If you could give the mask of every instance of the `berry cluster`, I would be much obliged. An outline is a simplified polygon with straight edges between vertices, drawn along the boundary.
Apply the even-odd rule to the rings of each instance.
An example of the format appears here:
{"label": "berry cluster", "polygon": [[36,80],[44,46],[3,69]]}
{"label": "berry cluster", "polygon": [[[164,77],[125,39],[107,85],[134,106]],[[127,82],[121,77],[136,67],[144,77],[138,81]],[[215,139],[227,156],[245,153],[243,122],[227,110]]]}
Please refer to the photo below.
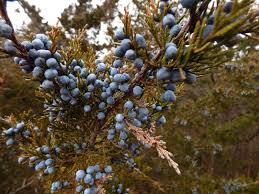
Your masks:
{"label": "berry cluster", "polygon": [[[208,21],[203,33],[203,39],[206,39],[212,32],[214,28],[214,22],[215,18],[213,14],[208,17]],[[225,13],[226,14],[230,14],[230,13],[232,9],[232,3],[233,2],[229,1],[225,3],[223,9]]]}
{"label": "berry cluster", "polygon": [[[61,151],[64,153],[72,153],[81,154],[85,151],[87,146],[86,143],[63,143],[59,145],[48,146],[50,145],[41,145],[37,144],[37,146],[31,146],[18,159],[18,163],[24,163],[28,162],[29,167],[33,168],[37,171],[46,175],[54,173],[56,171],[55,164],[55,158],[59,157]],[[37,142],[40,142],[41,137],[45,136],[53,132],[52,128],[48,127],[45,133],[35,126],[30,129],[28,129],[22,121],[15,126],[3,131],[2,135],[7,138],[6,142],[7,146],[11,146],[15,144],[15,143],[30,144],[31,138],[38,136]]]}
{"label": "berry cluster", "polygon": [[[145,93],[145,86],[140,82],[132,83],[132,80],[138,75],[137,72],[143,70],[146,57],[144,53],[148,53],[149,60],[155,58],[155,53],[147,51],[149,46],[143,34],[136,33],[130,36],[124,28],[118,28],[115,33],[115,39],[120,42],[118,47],[114,51],[114,56],[112,65],[108,65],[98,58],[95,62],[96,68],[94,69],[87,68],[87,64],[80,60],[65,61],[58,51],[52,52],[52,43],[46,35],[38,33],[32,41],[25,41],[20,44],[27,50],[28,57],[15,57],[14,62],[20,65],[21,69],[27,73],[31,72],[33,77],[41,83],[40,87],[42,92],[49,94],[53,100],[45,102],[44,107],[49,114],[49,120],[52,122],[58,118],[62,118],[71,107],[79,107],[85,114],[94,115],[98,121],[105,121],[109,108],[114,107],[117,100],[122,96],[130,96],[123,103],[123,108],[115,114],[114,122],[111,123],[108,133],[107,139],[112,141],[118,133],[118,146],[129,149],[133,153],[139,153],[138,144],[134,143],[130,140],[130,133],[127,128],[126,122],[129,122],[136,127],[148,129],[152,127],[151,123],[155,123],[157,127],[166,123],[166,117],[156,114],[171,107],[167,104],[176,101],[176,83],[184,81],[191,84],[196,81],[196,75],[187,70],[177,69],[171,69],[164,67],[153,69],[148,71],[148,79],[157,81],[164,91],[159,98],[161,102],[151,105],[147,104],[139,106],[138,101]],[[161,1],[159,7],[163,17],[161,21],[164,28],[170,30],[170,36],[177,36],[181,29],[180,25],[176,24],[174,16],[176,9],[168,9],[169,5],[168,1]],[[169,42],[165,45],[164,58],[167,62],[171,60],[177,55],[178,50],[176,44],[172,42]],[[5,44],[5,49],[9,52],[14,53],[18,52],[12,41],[7,40]],[[86,143],[73,144],[75,153],[80,153],[86,149]],[[39,170],[46,167],[44,160],[37,162],[35,168]],[[127,71],[131,68],[126,67],[132,65],[134,71]],[[10,139],[8,144],[12,143]]]}
{"label": "berry cluster", "polygon": [[[112,177],[112,167],[108,165],[102,170],[98,164],[97,164],[93,166],[88,166],[86,170],[78,170],[75,175],[75,180],[76,178],[77,185],[76,189],[75,189],[77,193],[92,194],[96,194],[98,189],[103,183],[111,179]],[[123,193],[121,192],[114,192],[117,193]]]}
{"label": "berry cluster", "polygon": [[30,137],[30,131],[26,130],[24,130],[25,126],[25,125],[22,121],[21,123],[17,123],[17,125],[16,126],[3,131],[2,135],[6,137],[7,138],[6,145],[8,146],[12,146],[15,142],[15,137],[27,138]]}
{"label": "berry cluster", "polygon": [[[18,163],[23,163],[27,160],[29,164],[30,167],[35,167],[33,168],[37,171],[42,171],[43,169],[44,174],[50,174],[54,173],[55,169],[53,165],[54,165],[54,161],[51,157],[50,150],[49,146],[45,145],[40,146],[42,147],[38,147],[34,150],[31,151],[38,154],[27,157],[22,156],[18,158]],[[8,137],[8,139],[5,143],[9,146],[13,145],[16,141],[16,140],[25,142],[29,142],[33,134],[40,136],[41,134],[40,129],[37,127],[33,127],[33,132],[29,131],[31,130],[26,129],[25,125],[23,122],[19,123],[14,127],[7,130],[3,131],[3,135]],[[56,154],[60,152],[60,151],[57,146],[56,149]],[[38,156],[40,155],[41,157]]]}
{"label": "berry cluster", "polygon": [[62,182],[60,181],[56,181],[52,183],[51,188],[51,194],[54,193],[59,190],[63,188],[65,188],[69,186],[71,184],[67,181]]}
{"label": "berry cluster", "polygon": [[129,190],[130,189],[125,189],[123,186],[123,184],[119,184],[115,186],[114,184],[112,188],[114,190],[111,190],[115,193],[120,194],[128,194]]}
{"label": "berry cluster", "polygon": [[[177,11],[177,7],[171,7],[168,0],[162,0],[164,1],[160,1],[159,8],[160,13],[162,17],[162,23],[164,28],[169,30],[171,38],[172,37],[176,37],[180,31],[181,31],[182,27],[181,25],[176,23],[175,14],[176,16]],[[177,48],[175,44],[168,44],[166,47],[166,51],[167,49],[165,56],[167,60],[172,58],[177,52]],[[157,22],[160,22],[160,20],[156,17],[155,17]]]}

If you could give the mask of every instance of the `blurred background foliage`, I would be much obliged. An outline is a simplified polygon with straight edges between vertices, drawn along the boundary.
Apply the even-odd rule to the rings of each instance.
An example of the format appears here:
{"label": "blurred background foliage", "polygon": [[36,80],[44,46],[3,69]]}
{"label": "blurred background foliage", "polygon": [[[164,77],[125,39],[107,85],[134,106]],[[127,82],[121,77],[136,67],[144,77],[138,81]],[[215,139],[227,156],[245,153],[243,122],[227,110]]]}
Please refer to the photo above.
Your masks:
{"label": "blurred background foliage", "polygon": [[[236,49],[240,51],[235,57],[235,62],[227,64],[212,74],[201,77],[194,86],[184,88],[184,95],[179,99],[170,113],[170,119],[161,131],[168,145],[168,149],[175,154],[175,159],[179,164],[183,174],[179,176],[171,169],[169,169],[165,161],[161,161],[151,150],[147,151],[145,155],[152,155],[151,159],[145,156],[136,160],[139,167],[145,174],[135,176],[131,171],[121,175],[123,182],[133,190],[141,190],[145,193],[162,193],[158,190],[154,191],[152,186],[142,180],[141,176],[149,175],[153,178],[153,183],[164,189],[165,193],[250,193],[259,193],[259,109],[259,64],[258,51],[254,48],[259,43],[253,40],[244,39],[241,47]],[[36,86],[33,82],[27,81],[25,76],[12,62],[9,58],[0,57],[0,117],[12,117],[12,114],[18,115],[23,112],[32,109],[37,113],[42,111],[42,105],[36,100],[34,90]],[[93,29],[95,35],[99,33],[102,24],[111,24],[116,17],[120,15],[117,8],[118,0],[106,0],[101,7],[93,8],[90,0],[78,0],[78,4],[70,6],[64,10],[59,19],[63,32],[64,41],[72,37],[82,28]],[[16,155],[6,148],[1,140],[0,151],[0,193],[29,194],[44,193],[37,178],[29,168],[18,165]],[[42,23],[43,19],[39,10],[24,0],[19,0],[26,14],[31,18],[31,22],[20,33],[21,38],[31,33],[43,32],[51,28],[47,23]],[[103,47],[110,48],[113,42],[105,45],[92,44],[91,38],[86,38],[82,49],[89,45],[98,50]],[[143,9],[144,0],[133,2],[139,10]],[[135,23],[142,13],[137,10],[135,17]],[[113,29],[108,28],[107,34],[111,36]],[[5,124],[0,120],[0,128],[4,128]]]}

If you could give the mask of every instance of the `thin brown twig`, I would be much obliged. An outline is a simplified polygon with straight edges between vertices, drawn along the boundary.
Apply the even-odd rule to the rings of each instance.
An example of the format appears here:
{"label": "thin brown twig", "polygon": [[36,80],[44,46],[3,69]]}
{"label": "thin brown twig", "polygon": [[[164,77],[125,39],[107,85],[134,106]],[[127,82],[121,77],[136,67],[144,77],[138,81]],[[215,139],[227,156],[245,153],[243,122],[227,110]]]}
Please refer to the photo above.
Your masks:
{"label": "thin brown twig", "polygon": [[177,174],[181,174],[180,170],[178,166],[179,166],[172,158],[173,154],[171,152],[167,151],[166,143],[162,140],[161,141],[161,136],[157,136],[155,137],[151,136],[148,132],[143,131],[141,128],[137,128],[127,121],[126,122],[126,123],[130,132],[141,142],[145,144],[147,144],[156,149],[160,158],[165,159],[166,159],[169,165],[169,166],[174,168]]}
{"label": "thin brown twig", "polygon": [[29,180],[25,179],[24,180],[21,186],[14,191],[9,193],[12,194],[16,194],[25,189],[32,185],[33,181],[34,180],[32,180],[28,182],[27,181]]}

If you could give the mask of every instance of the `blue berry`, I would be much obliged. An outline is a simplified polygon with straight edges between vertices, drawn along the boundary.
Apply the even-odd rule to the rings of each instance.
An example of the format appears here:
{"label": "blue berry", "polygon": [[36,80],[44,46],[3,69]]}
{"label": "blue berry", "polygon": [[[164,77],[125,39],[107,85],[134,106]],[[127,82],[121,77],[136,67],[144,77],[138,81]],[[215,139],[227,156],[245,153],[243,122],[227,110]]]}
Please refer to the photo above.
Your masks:
{"label": "blue berry", "polygon": [[140,58],[136,58],[134,61],[134,63],[135,67],[140,68],[144,67],[143,66],[143,60]]}
{"label": "blue berry", "polygon": [[[88,188],[84,190],[84,194],[93,194],[92,189],[90,188]],[[95,194],[95,193],[94,192],[94,194]]]}
{"label": "blue berry", "polygon": [[48,80],[44,80],[42,84],[41,85],[42,88],[46,90],[50,90],[54,88],[54,83],[53,82]]}
{"label": "blue berry", "polygon": [[87,171],[88,174],[90,174],[94,173],[95,169],[95,167],[93,166],[89,166],[86,171]]}
{"label": "blue berry", "polygon": [[120,46],[121,47],[117,47],[114,51],[114,55],[118,57],[123,57],[125,53],[125,50]]}
{"label": "blue berry", "polygon": [[44,73],[44,75],[46,79],[51,80],[56,77],[58,76],[58,74],[57,70],[53,69],[47,69]]}
{"label": "blue berry", "polygon": [[131,49],[129,50],[127,50],[125,54],[125,57],[130,60],[135,60],[137,57],[137,55],[135,51]]}
{"label": "blue berry", "polygon": [[12,53],[16,53],[17,50],[13,42],[9,40],[8,40],[4,42],[4,48],[7,52]]}
{"label": "blue berry", "polygon": [[165,2],[161,1],[159,4],[159,8],[161,12],[164,12],[165,4]]}
{"label": "blue berry", "polygon": [[0,37],[9,38],[10,37],[12,33],[12,29],[11,26],[10,26],[1,20],[0,23]]}
{"label": "blue berry", "polygon": [[97,65],[100,63],[102,63],[102,60],[100,59],[96,59],[95,62],[96,66]]}
{"label": "blue berry", "polygon": [[50,58],[46,61],[46,65],[50,68],[56,68],[58,66],[58,62],[57,61],[55,58]]}
{"label": "blue berry", "polygon": [[140,86],[136,86],[133,88],[133,92],[134,96],[141,96],[143,92],[143,90]]}
{"label": "blue berry", "polygon": [[49,40],[47,36],[44,34],[36,34],[36,39],[40,39],[43,43],[47,44]]}
{"label": "blue berry", "polygon": [[210,15],[208,19],[208,23],[209,25],[213,25],[215,17],[213,16],[215,15]]}
{"label": "blue berry", "polygon": [[97,117],[100,121],[101,120],[105,119],[105,114],[103,112],[99,112],[97,115]]}
{"label": "blue berry", "polygon": [[28,52],[30,49],[33,49],[33,46],[31,42],[29,41],[23,41],[21,44],[25,47]]}
{"label": "blue berry", "polygon": [[74,97],[75,97],[79,96],[80,92],[79,88],[75,88],[71,91],[71,95]]}
{"label": "blue berry", "polygon": [[168,60],[172,59],[177,53],[178,51],[176,47],[174,46],[169,46],[166,50],[165,54],[165,58]]}
{"label": "blue berry", "polygon": [[115,32],[115,38],[119,40],[123,40],[125,37],[125,36],[124,32],[122,28],[118,28]]}
{"label": "blue berry", "polygon": [[139,47],[145,49],[147,46],[145,38],[140,34],[136,34],[136,41]]}
{"label": "blue berry", "polygon": [[96,68],[97,72],[104,72],[106,68],[106,65],[103,63],[99,63],[97,66],[97,70]]}
{"label": "blue berry", "polygon": [[77,193],[81,193],[83,191],[84,187],[81,185],[80,185],[76,187],[76,191]]}
{"label": "blue berry", "polygon": [[123,66],[123,64],[122,60],[118,59],[113,62],[113,67],[118,68]]}
{"label": "blue berry", "polygon": [[121,91],[125,93],[128,92],[129,88],[129,84],[127,83],[126,83],[119,85],[120,92]]}
{"label": "blue berry", "polygon": [[121,122],[116,122],[115,126],[116,130],[123,130],[125,128],[125,124]]}
{"label": "blue berry", "polygon": [[54,161],[52,161],[54,160],[50,158],[45,161],[45,165],[48,166],[52,165]]}
{"label": "blue berry", "polygon": [[39,39],[34,39],[32,42],[33,47],[38,50],[43,49],[44,49],[44,43]]}
{"label": "blue berry", "polygon": [[115,82],[119,82],[120,83],[125,81],[124,78],[123,74],[118,74],[114,75],[114,78],[113,78]]}
{"label": "blue berry", "polygon": [[149,110],[146,108],[139,108],[138,111],[140,115],[148,115],[149,114]]}
{"label": "blue berry", "polygon": [[98,107],[100,110],[104,110],[106,106],[105,102],[101,102],[98,106]]}
{"label": "blue berry", "polygon": [[163,26],[170,28],[174,25],[175,25],[175,19],[173,15],[172,14],[168,14],[164,16],[163,19]]}
{"label": "blue berry", "polygon": [[120,43],[122,50],[123,48],[124,53],[125,52],[131,48],[131,43],[130,39],[125,39],[123,41],[122,39],[121,45]]}
{"label": "blue berry", "polygon": [[22,59],[18,57],[14,57],[14,60],[15,64],[19,64],[19,63],[21,60]]}
{"label": "blue berry", "polygon": [[88,74],[88,72],[86,68],[82,68],[80,73],[80,77],[86,78]]}
{"label": "blue berry", "polygon": [[96,81],[96,75],[94,74],[89,74],[87,77],[87,81],[92,83]]}
{"label": "blue berry", "polygon": [[124,119],[124,115],[122,114],[117,114],[115,118],[116,122],[122,122]]}
{"label": "blue berry", "polygon": [[186,78],[185,82],[189,84],[190,84],[194,83],[197,79],[197,76],[194,74],[190,72],[186,72]]}
{"label": "blue berry", "polygon": [[135,118],[137,115],[138,114],[134,111],[129,111],[128,116],[131,118]]}
{"label": "blue berry", "polygon": [[108,134],[107,139],[110,141],[114,139],[115,135],[113,134]]}
{"label": "blue berry", "polygon": [[37,51],[37,52],[40,58],[41,57],[43,58],[46,59],[50,58],[52,54],[50,54],[52,53],[48,50],[41,49]]}
{"label": "blue berry", "polygon": [[168,80],[169,79],[171,74],[170,75],[170,70],[168,68],[164,67],[161,67],[163,68],[158,69],[156,75],[156,76],[159,81],[164,80]]}
{"label": "blue berry", "polygon": [[47,170],[48,174],[51,174],[55,172],[55,168],[53,167],[49,167],[48,165]]}
{"label": "blue berry", "polygon": [[133,109],[133,105],[134,106],[132,102],[131,101],[127,101],[126,103],[125,101],[124,108],[129,110]]}
{"label": "blue berry", "polygon": [[126,132],[125,131],[121,131],[120,135],[120,139],[125,140],[129,137],[128,136]]}
{"label": "blue berry", "polygon": [[103,173],[99,172],[97,172],[95,176],[95,179],[98,180],[102,178],[103,177]]}
{"label": "blue berry", "polygon": [[75,67],[77,64],[77,60],[74,59],[72,60],[70,65],[73,67]]}
{"label": "blue berry", "polygon": [[43,151],[41,152],[45,154],[49,153],[49,147],[45,145],[41,147],[43,148],[41,150]]}
{"label": "blue berry", "polygon": [[99,172],[100,170],[100,166],[98,164],[94,166],[94,170],[95,172]]}
{"label": "blue berry", "polygon": [[110,129],[109,128],[108,133],[114,135],[115,134],[115,130],[114,129]]}
{"label": "blue berry", "polygon": [[158,119],[158,123],[161,124],[165,124],[166,122],[166,118],[163,116],[162,116]]}
{"label": "blue berry", "polygon": [[84,170],[78,170],[76,173],[76,180],[78,181],[82,180],[85,176],[86,174]]}
{"label": "blue berry", "polygon": [[6,143],[7,146],[10,146],[14,144],[14,140],[10,138],[10,139],[7,140]]}
{"label": "blue berry", "polygon": [[112,173],[112,167],[110,166],[106,166],[105,168],[105,172],[108,173]]}
{"label": "blue berry", "polygon": [[45,59],[40,57],[37,57],[34,62],[35,65],[39,67],[44,68],[45,66]]}
{"label": "blue berry", "polygon": [[224,8],[225,9],[223,9],[225,13],[229,14],[230,13],[232,9],[232,4],[234,4],[230,1],[229,1],[225,3]]}
{"label": "blue berry", "polygon": [[62,188],[62,185],[60,181],[55,181],[57,182],[53,182],[51,186],[51,191],[54,192],[57,190]]}
{"label": "blue berry", "polygon": [[62,85],[64,86],[68,84],[69,82],[69,77],[65,76],[61,76],[59,77],[58,78],[58,82]]}
{"label": "blue berry", "polygon": [[178,35],[178,34],[181,30],[181,26],[177,24],[173,26],[170,31],[170,35],[174,37]]}
{"label": "blue berry", "polygon": [[207,25],[204,30],[203,35],[203,39],[205,39],[210,35],[213,30],[214,26],[212,25]]}
{"label": "blue berry", "polygon": [[35,166],[35,170],[38,171],[44,168],[45,168],[45,161],[42,161]]}
{"label": "blue berry", "polygon": [[162,94],[161,99],[162,101],[169,102],[174,102],[176,99],[176,97],[173,91],[169,90],[166,91],[166,92]]}
{"label": "blue berry", "polygon": [[94,85],[91,84],[87,86],[87,88],[89,92],[93,92],[95,88]]}
{"label": "blue berry", "polygon": [[32,73],[33,77],[36,78],[40,78],[43,74],[43,70],[39,67],[36,66],[33,70]]}
{"label": "blue berry", "polygon": [[118,89],[118,84],[115,82],[111,82],[110,85],[109,85],[111,90],[114,91]]}
{"label": "blue berry", "polygon": [[141,127],[142,124],[141,121],[140,121],[137,119],[133,119],[133,120],[132,124],[137,127]]}
{"label": "blue berry", "polygon": [[193,7],[195,5],[196,5],[199,0],[180,0],[181,5],[185,8],[189,9]]}
{"label": "blue berry", "polygon": [[106,101],[107,103],[107,104],[111,105],[115,103],[115,101],[113,97],[111,96],[109,97],[108,97]]}
{"label": "blue berry", "polygon": [[162,107],[161,106],[157,106],[155,107],[156,111],[162,111]]}
{"label": "blue berry", "polygon": [[79,66],[75,66],[73,70],[75,70],[73,71],[78,73],[81,72],[81,67]]}
{"label": "blue berry", "polygon": [[29,52],[29,56],[33,58],[33,59],[37,59],[35,58],[39,57],[39,55],[36,49],[30,49]]}
{"label": "blue berry", "polygon": [[176,91],[176,85],[173,83],[169,83],[166,87],[167,90]]}
{"label": "blue berry", "polygon": [[22,163],[25,159],[24,157],[19,157],[18,159],[18,163]]}
{"label": "blue berry", "polygon": [[171,71],[171,77],[170,78],[172,82],[176,82],[181,81],[182,78],[180,77],[182,77],[180,72],[179,69],[175,69]]}
{"label": "blue berry", "polygon": [[60,94],[69,95],[71,93],[67,90],[69,89],[64,88],[60,88]]}
{"label": "blue berry", "polygon": [[71,184],[67,181],[65,181],[64,183],[63,181],[63,186],[66,187],[67,187]]}
{"label": "blue berry", "polygon": [[115,68],[110,68],[110,75],[112,76],[116,76],[114,75],[118,74],[118,70]]}
{"label": "blue berry", "polygon": [[91,106],[87,105],[85,105],[84,108],[84,112],[88,113],[89,112],[91,111]]}

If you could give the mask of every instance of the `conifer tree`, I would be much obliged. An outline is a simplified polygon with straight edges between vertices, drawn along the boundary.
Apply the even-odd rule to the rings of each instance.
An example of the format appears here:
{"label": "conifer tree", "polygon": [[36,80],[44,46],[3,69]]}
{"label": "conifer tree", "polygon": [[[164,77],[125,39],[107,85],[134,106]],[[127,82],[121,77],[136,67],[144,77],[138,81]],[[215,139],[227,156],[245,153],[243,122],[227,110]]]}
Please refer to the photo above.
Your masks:
{"label": "conifer tree", "polygon": [[[162,159],[165,159],[177,174],[181,174],[179,166],[173,159],[173,154],[167,150],[165,143],[159,135],[159,128],[166,123],[165,113],[170,109],[176,100],[181,95],[184,84],[193,84],[198,77],[213,71],[218,67],[232,59],[236,50],[233,45],[240,43],[236,39],[238,34],[252,34],[258,32],[258,17],[251,7],[254,1],[234,1],[230,3],[218,0],[209,10],[210,0],[200,1],[187,1],[183,0],[179,2],[186,10],[184,15],[174,7],[172,1],[150,2],[145,8],[145,15],[142,25],[147,29],[145,33],[137,31],[131,24],[131,17],[126,10],[122,20],[124,28],[116,30],[114,36],[118,45],[112,54],[103,61],[96,59],[93,50],[89,48],[86,53],[81,50],[81,43],[84,39],[85,30],[79,31],[78,37],[72,39],[66,48],[58,48],[59,28],[53,28],[47,35],[37,34],[33,40],[20,42],[16,37],[5,8],[6,1],[1,1],[0,5],[2,18],[0,28],[0,36],[7,39],[0,51],[8,55],[15,56],[14,60],[21,68],[24,73],[32,73],[32,79],[41,83],[36,95],[44,102],[45,113],[40,117],[35,117],[32,112],[24,114],[22,122],[9,121],[13,126],[3,132],[7,146],[13,146],[24,151],[18,159],[19,163],[27,163],[43,176],[51,192],[103,193],[139,193],[138,181],[143,181],[147,184],[151,185],[160,193],[167,192],[162,186],[147,175],[143,173],[145,161],[140,160],[147,149],[154,148]],[[127,184],[130,179],[136,179],[136,184]],[[131,172],[127,177],[122,175]],[[120,181],[126,184],[122,185]]]}

